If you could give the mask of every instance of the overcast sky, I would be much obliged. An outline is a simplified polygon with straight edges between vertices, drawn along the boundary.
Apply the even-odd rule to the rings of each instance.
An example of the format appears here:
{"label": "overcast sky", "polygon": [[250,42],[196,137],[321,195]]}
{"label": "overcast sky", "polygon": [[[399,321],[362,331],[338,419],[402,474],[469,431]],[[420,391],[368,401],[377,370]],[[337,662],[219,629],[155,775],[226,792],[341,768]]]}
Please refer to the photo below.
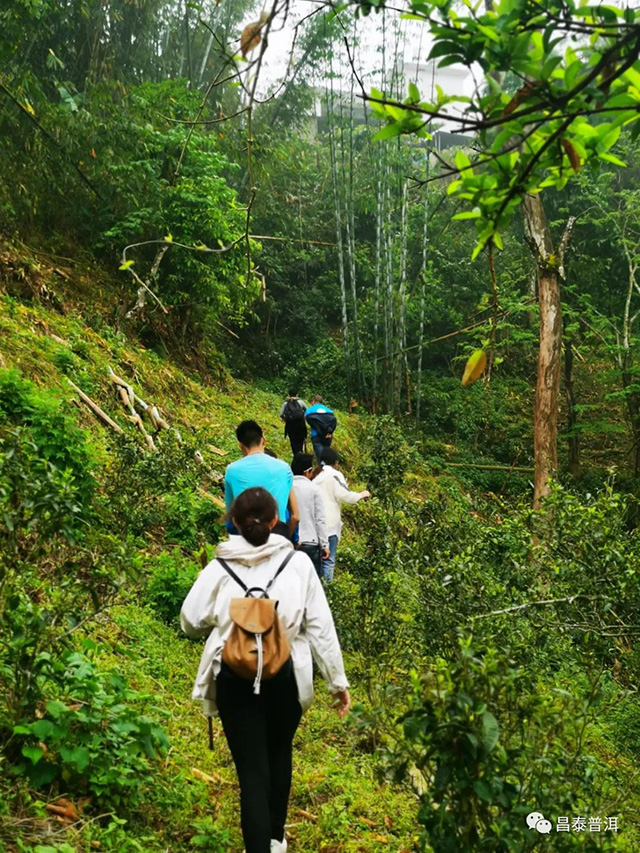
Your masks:
{"label": "overcast sky", "polygon": [[[287,18],[281,15],[273,23],[259,83],[259,92],[264,95],[267,90],[283,80],[290,60],[296,25],[321,5],[314,0],[291,0]],[[406,20],[399,22],[402,30],[399,40],[393,32],[392,20],[399,21],[399,15],[388,13],[386,27],[386,64],[389,71],[396,51],[402,55],[409,66],[406,77],[412,80],[415,76],[417,62],[422,70],[419,82],[423,97],[427,98],[431,95],[432,74],[431,67],[427,68],[427,59],[431,43],[425,26],[419,22]],[[358,40],[358,45],[355,51],[355,63],[359,73],[368,89],[372,86],[381,87],[381,74],[383,58],[383,14],[372,12],[369,16],[359,18],[356,24]],[[454,65],[451,70],[436,70],[435,82],[442,86],[446,94],[468,94],[472,83],[468,70]],[[335,72],[341,72],[343,89],[349,90],[351,82],[351,71],[345,50],[341,50],[334,67]],[[353,18],[345,14],[344,18],[351,43],[353,30]],[[318,85],[323,86],[322,69],[318,69]],[[254,11],[244,23],[248,23],[258,17]]]}

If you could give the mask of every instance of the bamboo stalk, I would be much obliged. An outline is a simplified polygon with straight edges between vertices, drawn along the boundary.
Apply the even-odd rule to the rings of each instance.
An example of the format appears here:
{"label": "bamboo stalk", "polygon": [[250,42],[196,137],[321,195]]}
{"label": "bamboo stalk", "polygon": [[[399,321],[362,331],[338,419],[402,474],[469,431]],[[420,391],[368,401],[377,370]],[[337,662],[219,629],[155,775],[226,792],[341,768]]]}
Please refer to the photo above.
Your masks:
{"label": "bamboo stalk", "polygon": [[123,429],[116,423],[87,395],[76,385],[71,380],[66,378],[70,385],[78,395],[83,402],[107,425],[119,434],[123,434]]}
{"label": "bamboo stalk", "polygon": [[109,367],[109,374],[112,380],[116,383],[121,401],[123,405],[129,412],[129,419],[139,430],[143,436],[148,448],[153,451],[157,451],[153,438],[147,431],[140,415],[135,408],[135,403],[137,398],[131,386],[123,382]]}
{"label": "bamboo stalk", "polygon": [[[356,390],[362,394],[363,388],[363,378],[360,353],[356,269],[354,195],[353,185],[354,171],[354,131],[353,110],[355,77],[352,73],[351,80],[349,115],[349,167],[348,200],[345,204],[345,214],[347,245],[349,263],[351,292],[353,308],[353,339],[356,381]],[[354,16],[354,25],[353,42],[355,51],[356,37],[355,30],[356,20]],[[342,159],[344,171],[344,144],[342,150]]]}
{"label": "bamboo stalk", "polygon": [[531,467],[510,466],[504,465],[490,465],[475,463],[458,463],[445,461],[445,465],[456,468],[472,468],[482,470],[503,471],[501,470],[512,472],[533,473],[535,469]]}
{"label": "bamboo stalk", "polygon": [[331,82],[330,91],[331,97],[328,109],[330,154],[336,235],[336,240],[338,251],[338,268],[341,298],[343,344],[344,348],[345,368],[348,395],[350,396],[350,366],[348,332],[348,321],[342,237],[342,231],[336,155],[336,142],[334,134],[333,112],[334,106],[333,71],[332,55],[331,54],[330,75]]}

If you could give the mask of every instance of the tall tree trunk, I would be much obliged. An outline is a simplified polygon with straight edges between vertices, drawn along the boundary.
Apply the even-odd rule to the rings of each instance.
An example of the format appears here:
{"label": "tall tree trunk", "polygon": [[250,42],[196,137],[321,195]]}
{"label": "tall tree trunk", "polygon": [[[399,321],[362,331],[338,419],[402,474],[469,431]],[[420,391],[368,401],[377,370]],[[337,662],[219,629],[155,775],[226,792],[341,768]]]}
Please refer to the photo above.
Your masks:
{"label": "tall tree trunk", "polygon": [[524,203],[525,233],[535,258],[537,267],[538,295],[540,319],[538,365],[534,418],[534,508],[538,508],[542,499],[550,493],[550,481],[557,472],[558,405],[561,370],[562,340],[562,318],[560,284],[563,267],[564,252],[570,238],[575,220],[572,216],[565,229],[559,248],[556,252],[540,194],[525,196]]}
{"label": "tall tree trunk", "polygon": [[374,302],[374,332],[373,349],[372,406],[377,407],[378,350],[379,313],[380,297],[380,287],[382,256],[382,198],[383,188],[382,181],[383,167],[378,166],[379,170],[377,184],[376,221],[375,301]]}
{"label": "tall tree trunk", "polygon": [[549,480],[555,476],[557,469],[557,435],[562,323],[559,277],[557,267],[549,262],[554,253],[553,242],[540,195],[526,195],[524,202],[525,227],[527,238],[536,260],[540,317],[538,365],[534,415],[534,509],[539,507],[541,499],[549,494]]}

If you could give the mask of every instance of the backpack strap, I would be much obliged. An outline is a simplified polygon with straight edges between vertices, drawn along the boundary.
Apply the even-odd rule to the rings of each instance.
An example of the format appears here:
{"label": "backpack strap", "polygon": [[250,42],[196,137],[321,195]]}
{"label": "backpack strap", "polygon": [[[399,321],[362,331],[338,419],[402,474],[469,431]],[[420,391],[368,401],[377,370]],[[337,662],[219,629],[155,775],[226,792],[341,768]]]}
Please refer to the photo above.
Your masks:
{"label": "backpack strap", "polygon": [[296,552],[292,550],[285,558],[277,570],[275,574],[264,589],[257,587],[248,588],[245,584],[222,558],[216,558],[221,567],[240,585],[245,592],[245,597],[257,590],[263,593],[262,597],[268,598],[268,592],[277,578],[285,568]]}
{"label": "backpack strap", "polygon": [[265,591],[267,594],[270,589],[278,577],[286,567],[296,552],[293,550],[289,552],[279,567],[273,577],[266,586]]}
{"label": "backpack strap", "polygon": [[221,566],[230,576],[234,580],[239,584],[246,593],[250,590],[248,588],[246,585],[229,566],[223,558],[216,558],[218,562]]}

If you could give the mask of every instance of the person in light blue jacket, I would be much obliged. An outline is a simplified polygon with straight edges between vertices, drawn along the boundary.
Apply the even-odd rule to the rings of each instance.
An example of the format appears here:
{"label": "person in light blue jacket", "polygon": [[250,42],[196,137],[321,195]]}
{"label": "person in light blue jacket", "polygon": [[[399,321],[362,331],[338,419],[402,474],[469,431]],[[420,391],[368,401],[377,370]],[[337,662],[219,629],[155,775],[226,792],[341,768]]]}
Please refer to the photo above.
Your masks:
{"label": "person in light blue jacket", "polygon": [[306,410],[305,417],[311,429],[311,438],[315,453],[319,464],[322,464],[322,455],[325,448],[331,446],[333,435],[337,426],[337,420],[333,412],[330,407],[324,404],[321,396],[317,395],[313,397],[311,407]]}

